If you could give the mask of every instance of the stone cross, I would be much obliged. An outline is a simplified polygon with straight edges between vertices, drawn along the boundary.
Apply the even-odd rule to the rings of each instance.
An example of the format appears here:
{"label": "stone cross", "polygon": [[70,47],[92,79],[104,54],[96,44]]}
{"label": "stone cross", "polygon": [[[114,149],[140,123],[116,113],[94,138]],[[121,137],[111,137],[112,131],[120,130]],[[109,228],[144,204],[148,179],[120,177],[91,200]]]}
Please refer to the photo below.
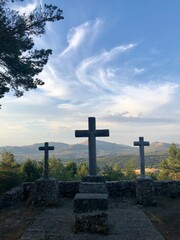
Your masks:
{"label": "stone cross", "polygon": [[96,137],[104,137],[109,136],[109,131],[108,129],[96,130],[96,121],[95,117],[89,117],[88,120],[88,130],[76,130],[75,133],[75,137],[88,137],[88,141],[89,155],[89,171],[90,175],[94,175],[98,174],[96,172]]}
{"label": "stone cross", "polygon": [[45,179],[49,179],[49,150],[54,150],[54,146],[49,146],[48,142],[45,142],[44,146],[39,147],[39,150],[43,150],[44,152],[44,175]]}
{"label": "stone cross", "polygon": [[150,144],[150,143],[146,141],[145,142],[143,137],[139,137],[139,141],[134,141],[134,146],[139,146],[140,158],[140,168],[141,178],[145,178],[145,165],[144,150],[144,146],[149,146]]}

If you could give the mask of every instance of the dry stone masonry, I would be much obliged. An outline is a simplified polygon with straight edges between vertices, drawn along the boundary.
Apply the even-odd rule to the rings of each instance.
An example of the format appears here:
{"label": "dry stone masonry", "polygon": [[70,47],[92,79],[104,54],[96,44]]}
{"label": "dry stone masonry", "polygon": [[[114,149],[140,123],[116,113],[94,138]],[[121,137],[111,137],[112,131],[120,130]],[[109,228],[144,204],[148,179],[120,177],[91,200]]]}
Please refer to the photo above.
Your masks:
{"label": "dry stone masonry", "polygon": [[[93,183],[93,178],[85,178],[86,180],[89,179],[92,181],[88,182],[81,182],[79,185],[79,193],[76,194],[74,200],[75,223],[75,230],[78,232],[86,232],[95,233],[108,234],[108,211],[107,213],[108,207],[109,197],[105,181],[101,182],[100,181],[96,182],[98,178],[98,176],[96,176]],[[102,179],[102,177],[99,178]]]}

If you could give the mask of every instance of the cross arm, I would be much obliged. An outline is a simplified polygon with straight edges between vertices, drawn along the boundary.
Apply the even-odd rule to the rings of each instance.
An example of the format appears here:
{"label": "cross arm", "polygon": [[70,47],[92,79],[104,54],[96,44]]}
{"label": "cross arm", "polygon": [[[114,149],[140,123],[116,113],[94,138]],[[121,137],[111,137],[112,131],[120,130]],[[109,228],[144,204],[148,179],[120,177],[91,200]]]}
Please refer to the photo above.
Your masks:
{"label": "cross arm", "polygon": [[45,150],[45,148],[43,147],[39,147],[39,150]]}
{"label": "cross arm", "polygon": [[150,144],[150,143],[146,141],[142,142],[135,141],[133,142],[134,146],[141,146],[141,145],[145,146],[149,146]]}
{"label": "cross arm", "polygon": [[88,130],[75,130],[75,137],[89,137],[90,135]]}
{"label": "cross arm", "polygon": [[144,144],[144,146],[149,146],[150,144],[150,143],[145,141]]}
{"label": "cross arm", "polygon": [[55,149],[54,146],[50,146],[49,145],[48,150],[54,150]]}
{"label": "cross arm", "polygon": [[135,146],[140,146],[140,143],[138,141],[134,141],[133,144]]}
{"label": "cross arm", "polygon": [[98,137],[104,137],[109,136],[109,130],[107,129],[103,129],[101,130],[96,130],[95,132],[95,136]]}
{"label": "cross arm", "polygon": [[[54,146],[48,146],[47,150],[54,150]],[[47,148],[45,147],[39,147],[39,150],[45,150]]]}

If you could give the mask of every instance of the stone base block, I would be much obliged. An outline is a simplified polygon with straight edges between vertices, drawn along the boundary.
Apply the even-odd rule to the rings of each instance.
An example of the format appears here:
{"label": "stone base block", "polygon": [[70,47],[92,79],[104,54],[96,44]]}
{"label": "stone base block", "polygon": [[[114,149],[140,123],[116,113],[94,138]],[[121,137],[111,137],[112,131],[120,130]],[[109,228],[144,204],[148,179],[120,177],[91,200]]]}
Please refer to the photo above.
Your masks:
{"label": "stone base block", "polygon": [[100,182],[94,183],[96,182],[81,182],[79,185],[79,192],[82,193],[107,193],[107,190],[106,183]]}
{"label": "stone base block", "polygon": [[95,211],[95,212],[80,214],[75,214],[75,231],[78,232],[99,233],[102,234],[108,234],[109,229],[108,228],[108,215],[106,211],[101,212],[99,211]]}
{"label": "stone base block", "polygon": [[147,177],[145,178],[138,177],[136,181],[136,197],[137,203],[142,204],[145,206],[152,206],[156,204],[155,197],[155,193],[153,181],[152,179]]}
{"label": "stone base block", "polygon": [[108,194],[100,194],[96,193],[92,194],[88,193],[79,193],[75,195],[74,202],[74,212],[76,213],[80,213],[91,212],[96,210],[105,211],[108,209],[108,201],[109,199]]}
{"label": "stone base block", "polygon": [[83,176],[82,178],[82,182],[97,182],[95,183],[100,182],[101,182],[105,183],[105,179],[104,176],[90,175],[86,176]]}
{"label": "stone base block", "polygon": [[36,205],[45,206],[52,205],[50,206],[55,206],[59,204],[59,190],[58,181],[52,178],[50,179],[39,179],[35,181],[35,190],[34,194],[33,203]]}

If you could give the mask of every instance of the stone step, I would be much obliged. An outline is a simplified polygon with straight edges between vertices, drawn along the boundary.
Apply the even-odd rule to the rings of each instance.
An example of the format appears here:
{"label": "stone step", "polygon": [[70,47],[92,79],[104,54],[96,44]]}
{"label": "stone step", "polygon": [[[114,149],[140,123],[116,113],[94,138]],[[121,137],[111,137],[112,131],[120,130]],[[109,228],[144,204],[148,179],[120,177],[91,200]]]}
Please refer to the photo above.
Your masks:
{"label": "stone step", "polygon": [[74,202],[74,212],[76,213],[80,213],[91,212],[96,210],[107,211],[108,207],[109,198],[108,194],[100,193],[92,193],[94,194],[86,193],[79,193],[75,195]]}

